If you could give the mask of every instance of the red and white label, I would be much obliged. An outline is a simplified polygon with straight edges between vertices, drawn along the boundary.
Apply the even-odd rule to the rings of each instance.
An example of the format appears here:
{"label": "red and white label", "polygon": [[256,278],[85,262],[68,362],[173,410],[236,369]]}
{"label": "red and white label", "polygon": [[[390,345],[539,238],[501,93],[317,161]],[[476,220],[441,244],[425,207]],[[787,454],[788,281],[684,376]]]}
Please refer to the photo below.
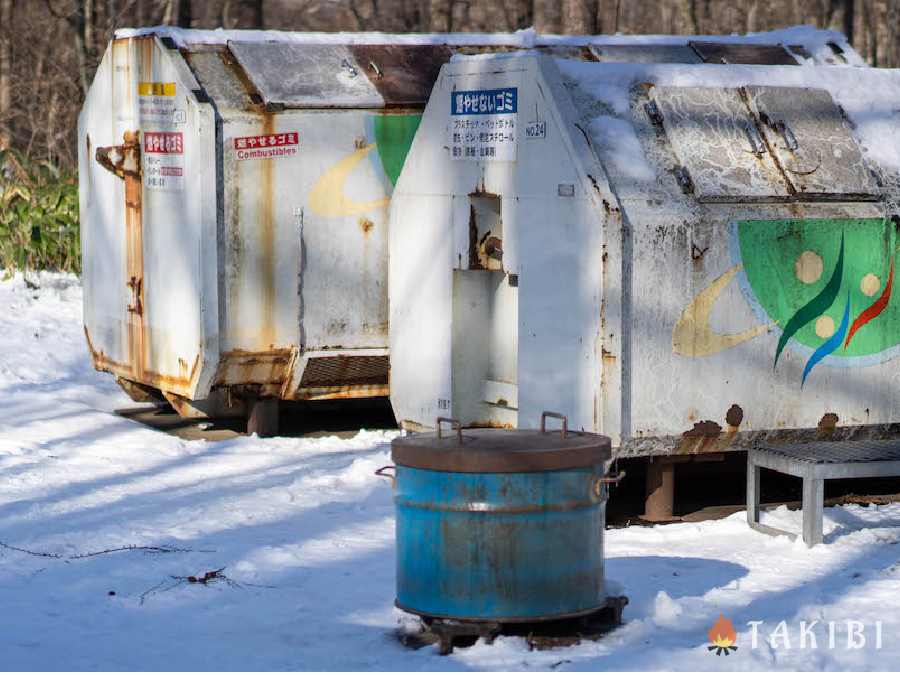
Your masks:
{"label": "red and white label", "polygon": [[173,154],[183,154],[183,132],[156,132],[148,131],[143,133],[144,149],[144,153]]}
{"label": "red and white label", "polygon": [[298,154],[299,136],[298,132],[285,132],[280,133],[255,136],[239,137],[233,139],[235,155],[238,160],[278,158],[292,156]]}
{"label": "red and white label", "polygon": [[143,136],[144,185],[150,190],[177,191],[184,189],[185,171],[183,132],[159,132],[145,131]]}

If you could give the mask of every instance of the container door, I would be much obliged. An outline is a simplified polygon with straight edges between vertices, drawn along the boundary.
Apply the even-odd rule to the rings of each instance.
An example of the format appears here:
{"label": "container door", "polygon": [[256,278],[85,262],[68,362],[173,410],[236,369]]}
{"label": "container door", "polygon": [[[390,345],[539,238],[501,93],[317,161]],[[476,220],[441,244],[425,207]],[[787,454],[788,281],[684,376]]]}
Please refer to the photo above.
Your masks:
{"label": "container door", "polygon": [[858,146],[845,125],[842,113],[826,90],[783,87],[747,87],[746,91],[751,108],[760,121],[767,142],[797,194],[806,198],[873,200],[877,198],[873,179]]}
{"label": "container door", "polygon": [[665,131],[680,165],[675,167],[676,175],[685,192],[692,192],[701,201],[762,201],[789,197],[788,187],[759,134],[755,123],[736,89],[704,87],[657,87],[652,90],[651,114]]}

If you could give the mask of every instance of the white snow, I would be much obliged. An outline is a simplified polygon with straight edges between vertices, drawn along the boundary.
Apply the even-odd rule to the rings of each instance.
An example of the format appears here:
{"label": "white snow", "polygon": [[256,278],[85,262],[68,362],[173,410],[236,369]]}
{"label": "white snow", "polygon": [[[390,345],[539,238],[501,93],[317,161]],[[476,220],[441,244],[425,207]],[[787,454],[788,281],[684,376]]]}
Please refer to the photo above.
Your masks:
{"label": "white snow", "polygon": [[[43,274],[32,291],[19,275],[0,284],[0,541],[7,545],[68,556],[120,546],[172,546],[192,552],[155,553],[124,551],[80,559],[38,557],[6,548],[0,551],[0,645],[3,669],[202,670],[336,669],[367,670],[551,669],[561,670],[890,669],[900,662],[900,533],[900,505],[826,509],[826,544],[810,550],[784,537],[774,538],[748,530],[743,512],[720,521],[610,530],[607,537],[607,574],[630,599],[625,625],[599,642],[530,653],[521,638],[504,638],[440,657],[432,646],[414,652],[398,644],[393,631],[415,623],[394,609],[393,510],[389,483],[372,472],[389,462],[389,432],[363,431],[352,439],[243,438],[222,442],[182,441],[114,415],[114,408],[130,405],[109,376],[92,372],[81,326],[81,290],[73,277]],[[738,651],[726,657],[709,652],[706,632],[721,613],[738,628]],[[220,568],[233,583],[179,584],[171,576],[201,575]],[[864,622],[868,643],[862,649],[846,649],[847,620]],[[799,621],[817,621],[818,649],[798,648]],[[798,530],[799,514],[782,507],[766,515],[766,523]],[[785,621],[792,649],[765,643],[780,621]],[[749,621],[762,621],[758,648],[751,648]],[[836,647],[828,649],[827,621],[835,621]],[[874,621],[882,621],[882,649],[875,649]]]}

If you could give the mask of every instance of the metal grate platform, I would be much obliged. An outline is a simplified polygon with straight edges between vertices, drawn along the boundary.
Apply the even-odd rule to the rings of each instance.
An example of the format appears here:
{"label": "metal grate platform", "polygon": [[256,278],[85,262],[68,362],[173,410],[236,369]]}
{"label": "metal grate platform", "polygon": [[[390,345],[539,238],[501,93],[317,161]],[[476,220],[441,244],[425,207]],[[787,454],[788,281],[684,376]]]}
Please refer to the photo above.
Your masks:
{"label": "metal grate platform", "polygon": [[777,446],[757,445],[748,452],[747,481],[747,516],[750,527],[767,534],[797,536],[760,523],[760,467],[803,478],[802,502],[802,538],[808,547],[823,542],[824,480],[829,479],[862,478],[900,476],[900,439],[808,443]]}
{"label": "metal grate platform", "polygon": [[755,450],[761,451],[784,457],[795,461],[822,464],[872,462],[900,460],[900,438],[889,440],[865,440],[809,443],[786,445],[758,445]]}

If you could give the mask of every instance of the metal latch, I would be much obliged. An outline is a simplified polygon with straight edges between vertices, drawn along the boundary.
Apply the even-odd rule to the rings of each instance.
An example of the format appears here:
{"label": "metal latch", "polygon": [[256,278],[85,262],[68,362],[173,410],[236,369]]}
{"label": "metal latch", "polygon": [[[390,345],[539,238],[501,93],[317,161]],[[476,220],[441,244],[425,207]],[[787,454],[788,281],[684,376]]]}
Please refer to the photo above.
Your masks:
{"label": "metal latch", "polygon": [[120,178],[133,177],[141,178],[141,154],[140,131],[126,131],[123,135],[123,144],[114,146],[98,147],[95,154],[96,161],[106,169]]}
{"label": "metal latch", "polygon": [[775,128],[778,133],[780,133],[785,143],[786,147],[789,151],[794,152],[798,149],[799,144],[795,135],[789,126],[782,120],[780,120],[775,123]]}
{"label": "metal latch", "polygon": [[745,132],[752,149],[752,153],[758,157],[762,157],[766,149],[763,141],[759,134],[758,130],[754,124],[749,123],[745,125]]}
{"label": "metal latch", "polygon": [[127,309],[129,313],[133,313],[142,316],[143,310],[141,296],[142,298],[142,279],[132,276],[126,284],[131,290],[132,296],[132,302],[128,305]]}

